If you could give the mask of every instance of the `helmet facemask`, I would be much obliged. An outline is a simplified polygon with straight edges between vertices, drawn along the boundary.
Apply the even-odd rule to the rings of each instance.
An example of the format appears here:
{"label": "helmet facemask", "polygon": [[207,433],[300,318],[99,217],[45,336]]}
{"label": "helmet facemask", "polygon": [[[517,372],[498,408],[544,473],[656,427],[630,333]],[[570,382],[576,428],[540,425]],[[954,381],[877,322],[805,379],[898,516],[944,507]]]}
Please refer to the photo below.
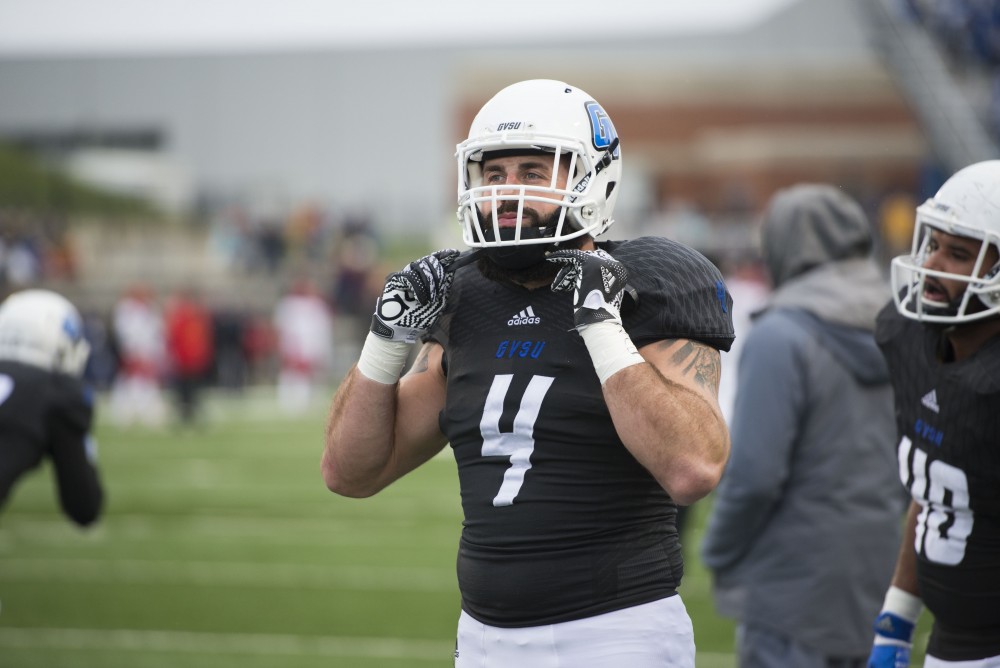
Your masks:
{"label": "helmet facemask", "polygon": [[[925,211],[918,215],[911,254],[893,258],[891,265],[892,288],[898,311],[906,317],[928,323],[943,324],[962,324],[992,317],[1000,313],[1000,261],[989,261],[991,247],[1000,251],[1000,237],[994,232],[960,227],[953,223],[944,223]],[[969,274],[957,274],[925,267],[930,253],[931,236],[934,229],[947,234],[979,240],[979,247],[973,267]],[[924,294],[929,278],[931,282],[950,281],[964,284],[965,288],[957,295],[946,302],[932,299]]]}

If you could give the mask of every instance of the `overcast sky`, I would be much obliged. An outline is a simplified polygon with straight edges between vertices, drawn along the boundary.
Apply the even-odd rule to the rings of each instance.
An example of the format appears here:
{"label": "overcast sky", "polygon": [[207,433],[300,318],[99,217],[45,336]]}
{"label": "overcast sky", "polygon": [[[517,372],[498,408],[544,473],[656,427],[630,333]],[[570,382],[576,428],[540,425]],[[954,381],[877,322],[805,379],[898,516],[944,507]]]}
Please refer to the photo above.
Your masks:
{"label": "overcast sky", "polygon": [[740,29],[797,0],[506,0],[492,3],[473,0],[0,0],[0,56],[63,56],[109,54],[196,53],[318,47],[348,49],[391,46],[464,45],[509,35],[511,40],[537,40],[547,35],[574,34],[580,37],[630,34],[643,35]]}

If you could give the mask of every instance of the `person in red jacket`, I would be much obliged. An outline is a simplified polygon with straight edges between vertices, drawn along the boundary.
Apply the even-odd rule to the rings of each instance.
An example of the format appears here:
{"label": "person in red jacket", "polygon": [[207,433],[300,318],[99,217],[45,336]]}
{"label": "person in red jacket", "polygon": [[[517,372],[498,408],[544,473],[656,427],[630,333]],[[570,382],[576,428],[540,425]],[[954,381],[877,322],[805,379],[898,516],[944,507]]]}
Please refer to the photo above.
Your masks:
{"label": "person in red jacket", "polygon": [[166,340],[171,382],[177,400],[180,419],[185,424],[192,424],[199,415],[201,392],[214,362],[214,341],[211,315],[193,289],[186,288],[179,291],[168,303],[165,316]]}

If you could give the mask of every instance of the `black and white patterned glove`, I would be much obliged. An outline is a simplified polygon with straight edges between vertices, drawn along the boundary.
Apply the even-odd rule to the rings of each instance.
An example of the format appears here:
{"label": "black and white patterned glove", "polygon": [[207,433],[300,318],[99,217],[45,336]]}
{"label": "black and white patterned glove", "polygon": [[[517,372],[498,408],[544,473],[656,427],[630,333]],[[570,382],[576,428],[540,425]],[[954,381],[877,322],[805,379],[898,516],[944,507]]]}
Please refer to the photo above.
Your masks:
{"label": "black and white patterned glove", "polygon": [[621,323],[620,311],[626,288],[628,274],[624,265],[602,249],[592,251],[570,250],[555,251],[547,256],[547,260],[562,265],[551,285],[552,290],[558,292],[574,290],[574,322],[577,329],[587,325],[602,322]]}
{"label": "black and white patterned glove", "polygon": [[454,249],[443,249],[410,263],[401,270],[388,276],[382,293],[377,302],[371,325],[371,332],[384,340],[412,343],[433,326],[445,306],[448,293],[455,274],[447,270],[459,255],[459,251]]}

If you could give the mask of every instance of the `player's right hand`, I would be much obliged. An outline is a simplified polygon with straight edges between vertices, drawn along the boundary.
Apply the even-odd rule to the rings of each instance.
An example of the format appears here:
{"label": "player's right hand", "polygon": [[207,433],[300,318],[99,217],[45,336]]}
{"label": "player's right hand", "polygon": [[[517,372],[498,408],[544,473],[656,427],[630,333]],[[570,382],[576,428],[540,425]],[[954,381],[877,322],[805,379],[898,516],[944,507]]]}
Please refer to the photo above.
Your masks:
{"label": "player's right hand", "polygon": [[381,295],[377,302],[371,325],[371,331],[377,336],[388,341],[398,341],[413,343],[434,325],[444,308],[454,275],[448,268],[460,254],[457,249],[443,249],[410,263],[401,270],[388,275]]}
{"label": "player's right hand", "polygon": [[914,627],[913,623],[891,612],[883,611],[877,618],[874,626],[876,634],[874,644],[868,661],[867,668],[909,668],[912,645],[911,639]]}

